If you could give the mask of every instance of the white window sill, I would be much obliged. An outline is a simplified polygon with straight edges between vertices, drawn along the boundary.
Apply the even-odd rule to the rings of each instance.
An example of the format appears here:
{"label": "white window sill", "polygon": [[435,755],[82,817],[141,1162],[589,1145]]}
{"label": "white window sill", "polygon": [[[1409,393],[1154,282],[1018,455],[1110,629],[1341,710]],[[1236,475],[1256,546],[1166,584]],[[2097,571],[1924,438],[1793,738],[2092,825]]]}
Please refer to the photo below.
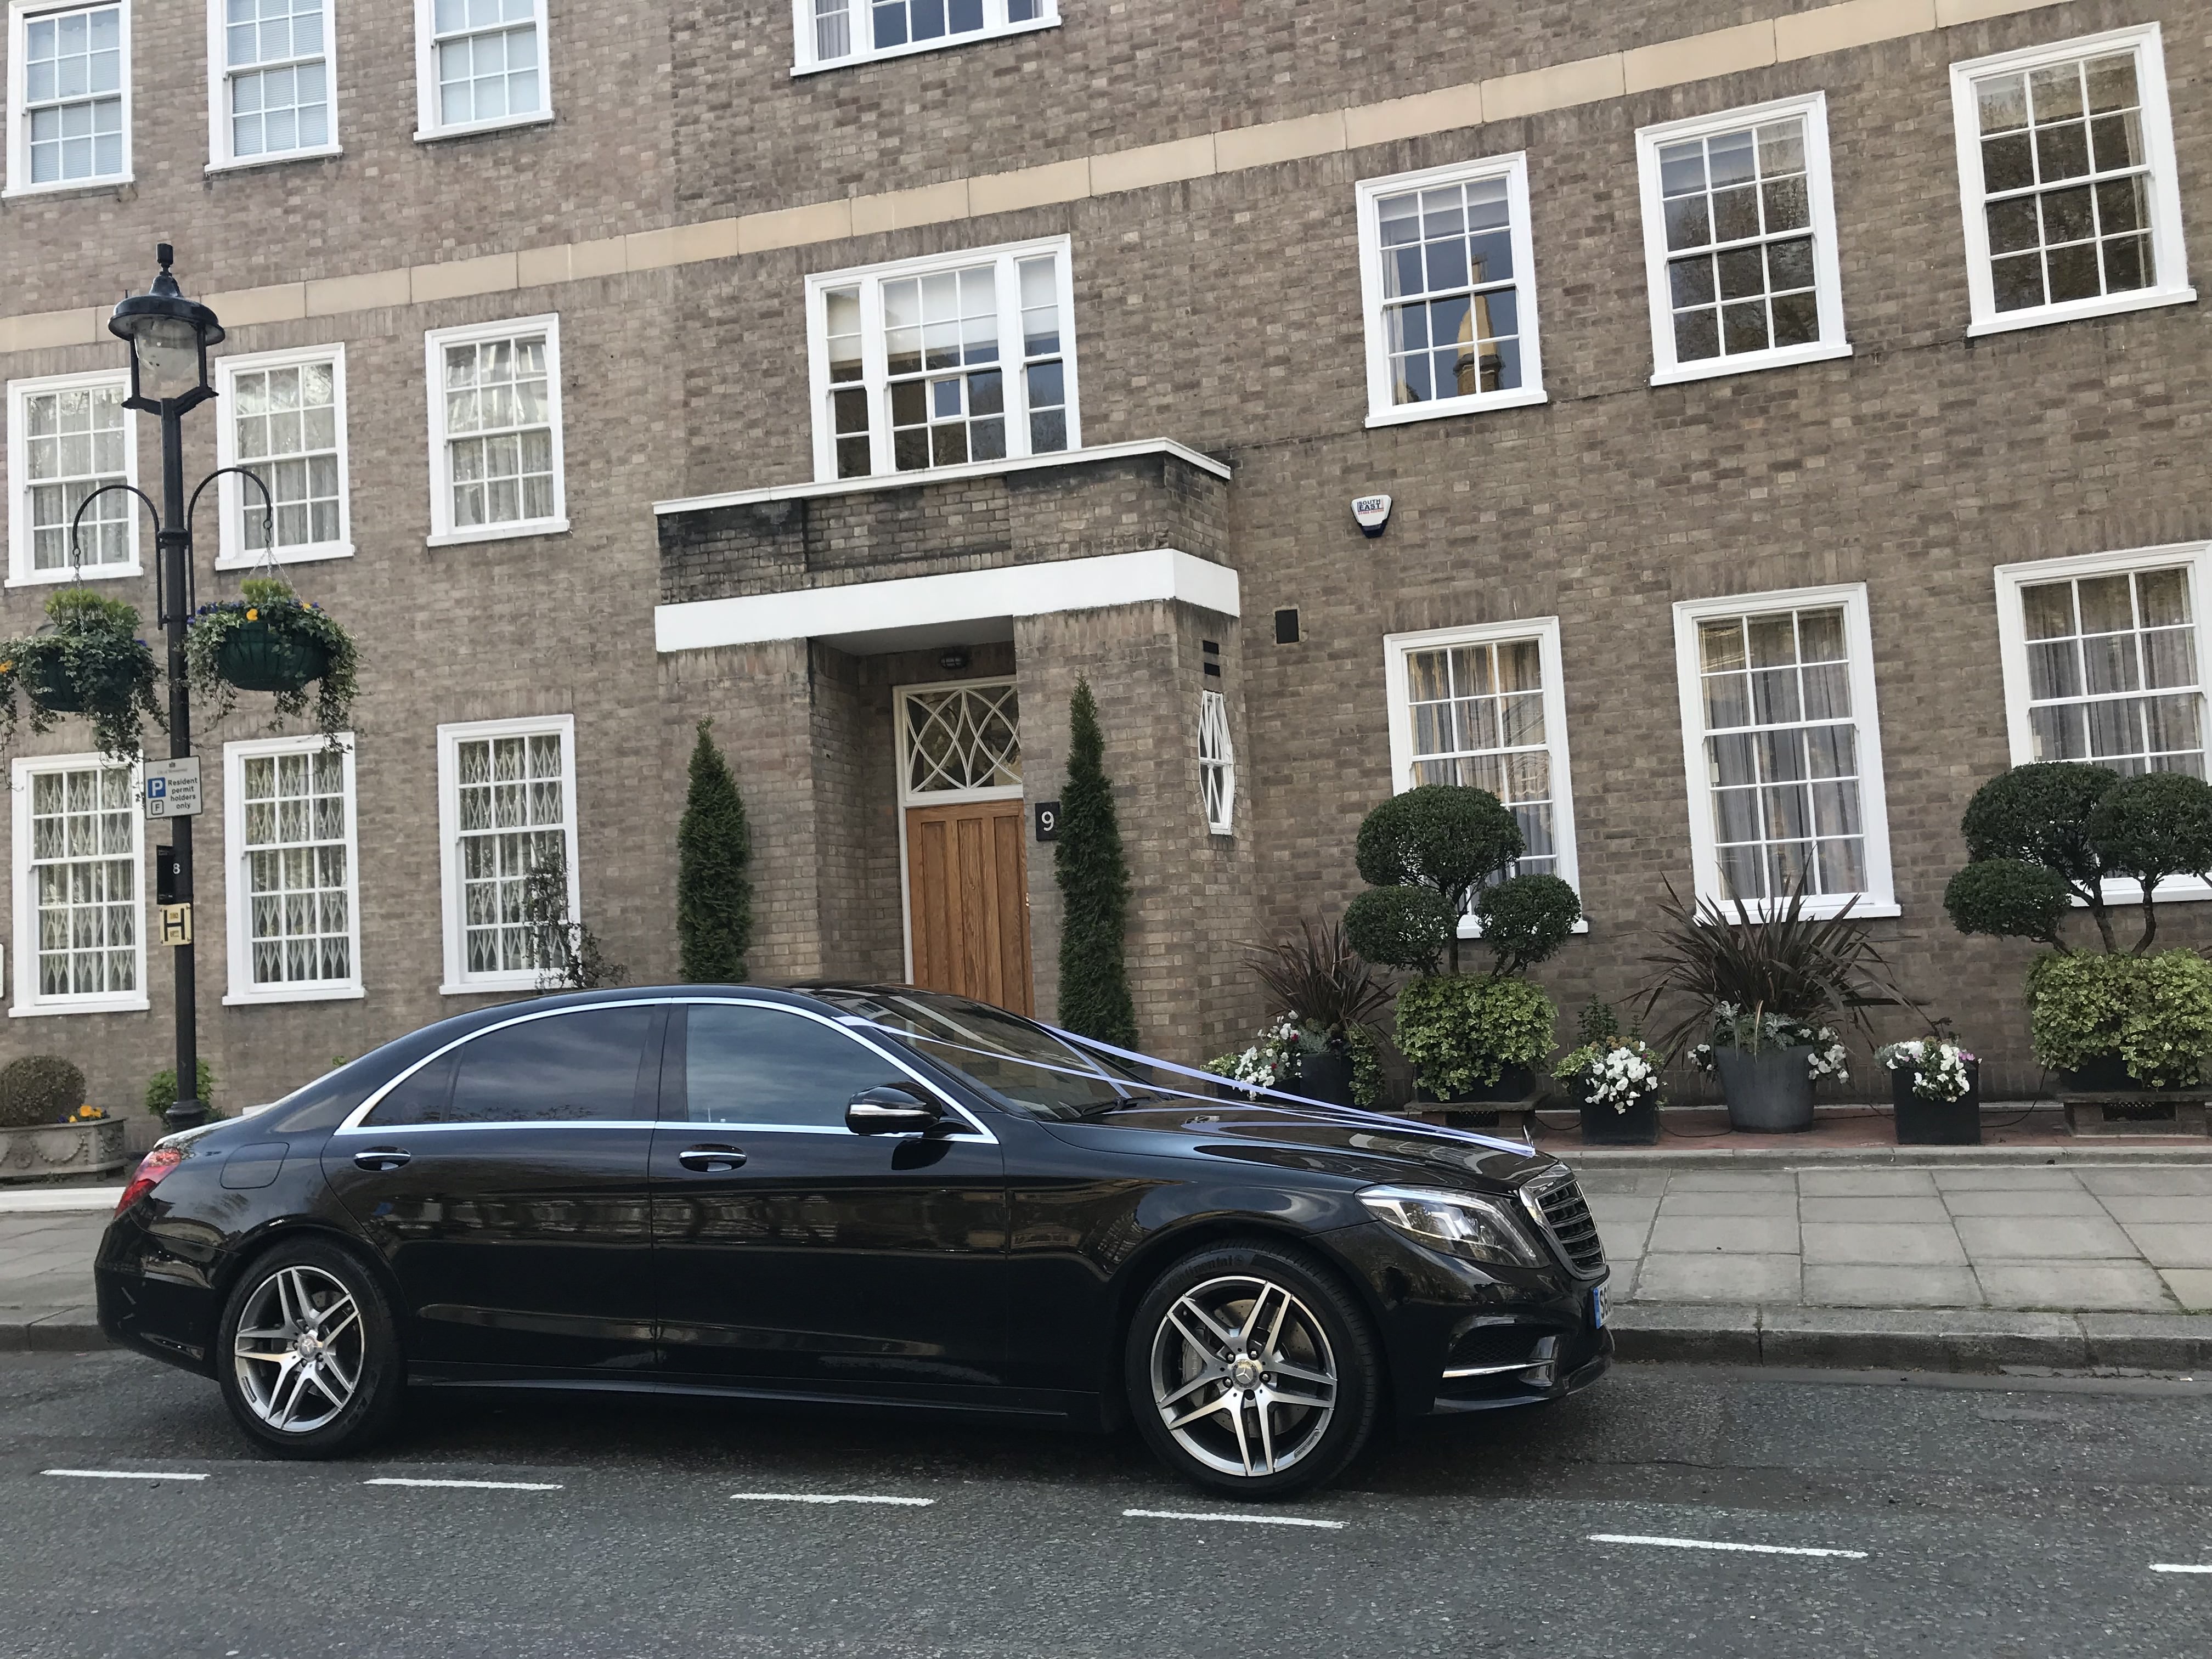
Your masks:
{"label": "white window sill", "polygon": [[1369,429],[1425,421],[1539,405],[1548,402],[1548,393],[1540,386],[1519,388],[1515,391],[1395,406],[1368,416],[1364,423]]}
{"label": "white window sill", "polygon": [[794,78],[997,40],[1060,27],[1060,18],[1038,18],[1000,27],[967,31],[957,35],[881,49],[871,49],[826,62],[795,65],[789,73]]}
{"label": "white window sill", "polygon": [[550,111],[527,115],[507,117],[493,120],[459,125],[418,130],[413,136],[415,143],[424,144],[484,134],[512,131],[550,125],[556,118]]}
{"label": "white window sill", "polygon": [[541,989],[539,975],[533,970],[517,974],[483,976],[457,983],[446,981],[438,988],[440,994],[445,996],[489,994],[509,994],[520,991],[536,992]]}
{"label": "white window sill", "polygon": [[1170,439],[1154,439],[1107,444],[992,461],[961,463],[940,467],[845,478],[827,478],[795,485],[776,486],[654,502],[654,514],[663,515],[793,500],[830,497],[871,491],[915,489],[937,483],[1087,464],[1154,453],[1169,454],[1197,469],[1228,482],[1233,476],[1230,466]]}
{"label": "white window sill", "polygon": [[[1463,942],[1479,942],[1483,936],[1479,921],[1471,915],[1460,918],[1457,938]],[[1586,934],[1590,931],[1589,917],[1585,915],[1578,918],[1571,929],[1571,933]]]}
{"label": "white window sill", "polygon": [[1976,338],[1995,334],[2195,302],[2197,297],[2194,287],[2185,287],[2147,290],[1990,316],[1974,321],[1967,331],[1967,338]]}
{"label": "white window sill", "polygon": [[209,162],[203,170],[208,175],[258,170],[292,162],[339,158],[344,152],[337,143],[316,147]]}
{"label": "white window sill", "polygon": [[1661,368],[1651,376],[1650,384],[1656,386],[1684,383],[1849,357],[1854,354],[1850,342],[1820,343],[1762,353],[1728,356]]}
{"label": "white window sill", "polygon": [[105,565],[86,568],[79,571],[66,570],[12,575],[4,583],[5,587],[11,588],[70,584],[77,582],[135,578],[142,574],[142,567],[135,561],[127,565]]}
{"label": "white window sill", "polygon": [[216,558],[213,568],[219,571],[252,571],[271,562],[282,566],[352,557],[356,550],[350,542],[283,550],[274,555],[273,560],[262,555],[224,552]]}
{"label": "white window sill", "polygon": [[224,1006],[279,1006],[365,999],[365,990],[358,985],[345,987],[321,987],[301,985],[278,990],[258,990],[226,994],[222,1000]]}
{"label": "white window sill", "polygon": [[[2189,878],[2163,880],[2155,890],[2154,904],[2212,901],[2212,883]],[[2130,879],[2112,878],[2102,884],[2102,894],[2107,906],[2116,908],[2139,908],[2142,902],[2141,884]],[[2077,898],[2069,901],[2075,909],[2086,909],[2084,902]]]}
{"label": "white window sill", "polygon": [[[1800,911],[1802,918],[1818,921],[1832,920],[1844,913],[1847,896],[1823,896],[1808,898]],[[1852,920],[1897,918],[1902,915],[1901,908],[1892,900],[1865,898],[1850,905],[1849,915]],[[1746,902],[1743,908],[1754,923],[1778,919],[1787,904],[1771,901]],[[1736,920],[1736,902],[1701,892],[1697,896],[1701,906],[1709,900],[1730,923]]]}
{"label": "white window sill", "polygon": [[505,526],[472,527],[465,531],[441,532],[427,538],[425,545],[431,549],[568,533],[570,528],[568,519],[562,518]]}
{"label": "white window sill", "polygon": [[9,1011],[10,1018],[122,1012],[144,1012],[149,1009],[149,1000],[142,997],[68,1002],[47,1002],[12,1006]]}
{"label": "white window sill", "polygon": [[136,182],[133,175],[127,173],[98,179],[79,179],[20,186],[11,185],[0,191],[0,200],[111,191]]}

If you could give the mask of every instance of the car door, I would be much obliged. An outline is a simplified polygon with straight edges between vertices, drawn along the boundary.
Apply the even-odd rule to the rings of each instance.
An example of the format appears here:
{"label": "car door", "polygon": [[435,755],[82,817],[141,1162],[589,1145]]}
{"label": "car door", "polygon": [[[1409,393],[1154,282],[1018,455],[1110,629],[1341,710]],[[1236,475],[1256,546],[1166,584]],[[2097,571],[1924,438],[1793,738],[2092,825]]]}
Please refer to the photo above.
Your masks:
{"label": "car door", "polygon": [[1006,1188],[1000,1147],[987,1128],[965,1119],[953,1133],[862,1136],[846,1127],[845,1109],[856,1093],[885,1085],[931,1093],[916,1072],[824,1015],[792,1003],[695,1000],[672,1014],[663,1068],[662,1115],[652,1155],[654,1271],[665,1366],[674,1376],[812,1393],[957,1397],[1000,1386],[1005,1354]]}
{"label": "car door", "polygon": [[330,1139],[324,1167],[337,1195],[397,1276],[410,1323],[409,1353],[413,1361],[557,1370],[649,1370],[653,1363],[647,1182],[665,1004],[629,1001],[525,1013],[479,1031],[417,1064]]}

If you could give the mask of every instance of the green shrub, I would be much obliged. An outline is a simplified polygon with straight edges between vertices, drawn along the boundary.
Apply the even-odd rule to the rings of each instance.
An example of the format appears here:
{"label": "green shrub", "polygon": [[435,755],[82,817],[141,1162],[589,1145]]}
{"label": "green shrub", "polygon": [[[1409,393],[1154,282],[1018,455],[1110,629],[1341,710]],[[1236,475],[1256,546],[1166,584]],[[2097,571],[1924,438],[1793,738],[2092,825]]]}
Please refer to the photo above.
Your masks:
{"label": "green shrub", "polygon": [[1399,990],[1396,1029],[1397,1046],[1413,1064],[1422,1083],[1441,1100],[1465,1094],[1478,1085],[1497,1084],[1510,1066],[1533,1066],[1549,1055],[1554,1045],[1555,1005],[1540,988],[1522,979],[1495,976],[1468,977],[1447,975],[1425,976],[1409,982]]}
{"label": "green shrub", "polygon": [[1555,875],[1531,873],[1517,876],[1480,891],[1474,911],[1481,927],[1483,943],[1492,951],[1499,974],[1512,975],[1553,957],[1565,944],[1582,915],[1577,896],[1571,884]]}
{"label": "green shrub", "polygon": [[1525,850],[1524,838],[1512,814],[1491,792],[1464,786],[1425,785],[1389,798],[1372,810],[1362,823],[1356,842],[1356,866],[1362,878],[1375,887],[1420,886],[1439,893],[1456,915],[1466,914],[1477,890]]}
{"label": "green shrub", "polygon": [[1062,793],[1060,828],[1054,846],[1054,878],[1062,898],[1058,1016],[1060,1025],[1076,1033],[1124,1047],[1134,1047],[1139,1037],[1126,963],[1127,915],[1131,884],[1109,781],[1103,769],[1103,743],[1095,698],[1086,680],[1079,679],[1071,703],[1069,758]]}
{"label": "green shrub", "polygon": [[153,650],[138,636],[140,614],[127,603],[87,588],[69,586],[52,592],[44,605],[51,627],[26,637],[0,642],[0,750],[13,742],[25,708],[32,732],[47,732],[64,712],[42,701],[41,688],[54,688],[78,704],[102,753],[116,759],[136,760],[142,751],[142,726],[147,719],[165,726],[166,714],[157,696],[158,675]]}
{"label": "green shrub", "polygon": [[2058,874],[2049,867],[2010,858],[1993,858],[1968,864],[1948,882],[1943,902],[1948,917],[1960,933],[2032,939],[2057,944],[2059,928],[2071,903],[2067,886]]}
{"label": "green shrub", "polygon": [[2032,1038],[2039,1061],[2056,1071],[2078,1072],[2097,1059],[2117,1054],[2132,1077],[2155,1086],[2183,1086],[2199,1081],[2204,1060],[2212,1051],[2212,964],[2192,951],[2176,950],[2144,956],[2045,953],[2032,962],[2028,975]]}
{"label": "green shrub", "polygon": [[1595,999],[1584,1006],[1577,1020],[1577,1047],[1586,1047],[1604,1042],[1620,1035],[1620,1024],[1616,1012],[1609,1003]]}
{"label": "green shrub", "polygon": [[1369,962],[1422,973],[1433,972],[1455,940],[1459,914],[1445,898],[1430,888],[1413,886],[1370,887],[1355,896],[1346,908],[1344,929],[1353,951]]}
{"label": "green shrub", "polygon": [[[333,746],[350,725],[351,707],[358,694],[356,646],[349,632],[317,603],[300,600],[289,582],[274,576],[246,578],[240,599],[217,601],[201,606],[188,623],[185,641],[186,670],[195,692],[213,701],[218,719],[233,708],[239,690],[223,677],[221,661],[224,643],[249,624],[265,629],[271,635],[320,649],[326,656],[326,667],[313,686],[313,710],[318,729]],[[307,685],[273,693],[273,711],[281,720],[307,714],[311,706]]]}
{"label": "green shrub", "polygon": [[2149,888],[2168,877],[2203,874],[2212,868],[2212,783],[2178,772],[2150,772],[2125,779],[2106,792],[2087,817],[2085,833],[2100,856],[2106,874],[2136,879]]}
{"label": "green shrub", "polygon": [[[173,1066],[156,1073],[150,1079],[144,1098],[148,1111],[157,1116],[164,1115],[177,1102],[177,1073]],[[214,1101],[215,1074],[207,1059],[201,1057],[196,1060],[197,1098],[212,1118],[217,1115]]]}
{"label": "green shrub", "polygon": [[678,830],[678,920],[681,978],[690,983],[738,983],[745,980],[751,927],[749,826],[743,802],[725,757],[710,738],[711,721],[701,721],[690,766],[689,796]]}
{"label": "green shrub", "polygon": [[16,1060],[0,1071],[0,1128],[24,1127],[63,1121],[86,1102],[86,1079],[79,1067],[64,1058],[50,1055],[27,1055]]}
{"label": "green shrub", "polygon": [[2047,866],[2070,883],[2091,884],[2103,875],[2103,863],[2087,835],[2090,814],[2106,793],[2121,781],[2110,769],[2075,763],[2059,762],[2025,764],[1999,775],[1978,788],[1962,817],[1961,830],[1970,860],[2010,859]]}

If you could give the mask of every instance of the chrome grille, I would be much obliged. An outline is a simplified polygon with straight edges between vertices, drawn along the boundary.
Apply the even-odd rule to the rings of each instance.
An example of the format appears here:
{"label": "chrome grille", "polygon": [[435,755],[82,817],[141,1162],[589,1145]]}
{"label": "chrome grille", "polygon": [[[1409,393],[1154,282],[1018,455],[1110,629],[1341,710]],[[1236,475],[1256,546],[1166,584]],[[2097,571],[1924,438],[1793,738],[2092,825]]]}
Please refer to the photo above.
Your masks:
{"label": "chrome grille", "polygon": [[1571,1172],[1561,1165],[1536,1176],[1522,1188],[1524,1201],[1541,1223],[1549,1239],[1565,1264],[1580,1278],[1595,1279],[1606,1271],[1606,1260],[1597,1227]]}

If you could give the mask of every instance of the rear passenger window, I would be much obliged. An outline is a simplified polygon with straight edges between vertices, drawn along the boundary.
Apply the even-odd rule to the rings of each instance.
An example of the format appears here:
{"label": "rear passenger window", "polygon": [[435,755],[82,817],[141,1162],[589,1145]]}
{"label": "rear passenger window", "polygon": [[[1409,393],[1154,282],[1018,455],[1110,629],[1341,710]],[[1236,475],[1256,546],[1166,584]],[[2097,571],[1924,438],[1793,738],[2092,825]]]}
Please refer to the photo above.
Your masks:
{"label": "rear passenger window", "polygon": [[636,1004],[550,1016],[489,1031],[433,1061],[396,1088],[363,1121],[368,1127],[413,1124],[646,1120],[653,1115],[647,1085],[647,1039],[658,1011],[652,1005]]}
{"label": "rear passenger window", "polygon": [[882,1085],[915,1087],[908,1076],[877,1051],[830,1025],[792,1011],[757,1006],[698,1004],[689,1007],[686,1051],[686,1114],[690,1122],[843,1128],[847,1107],[855,1094]]}

